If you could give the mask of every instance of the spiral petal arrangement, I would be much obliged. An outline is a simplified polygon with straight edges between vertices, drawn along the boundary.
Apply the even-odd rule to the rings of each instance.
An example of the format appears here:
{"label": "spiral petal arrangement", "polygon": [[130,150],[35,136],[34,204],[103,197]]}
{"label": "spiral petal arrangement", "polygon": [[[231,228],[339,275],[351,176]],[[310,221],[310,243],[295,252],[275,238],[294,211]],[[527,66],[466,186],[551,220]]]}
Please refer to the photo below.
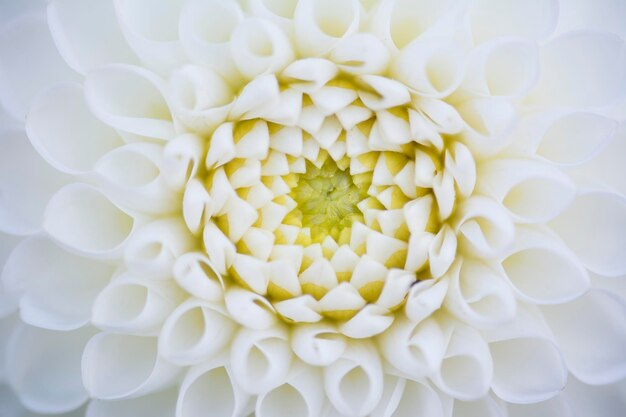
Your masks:
{"label": "spiral petal arrangement", "polygon": [[621,0],[501,0],[93,0],[8,1],[0,7],[0,261],[2,266],[0,306],[0,414],[105,417],[303,416],[440,417],[620,417],[626,409],[626,168],[626,10]]}

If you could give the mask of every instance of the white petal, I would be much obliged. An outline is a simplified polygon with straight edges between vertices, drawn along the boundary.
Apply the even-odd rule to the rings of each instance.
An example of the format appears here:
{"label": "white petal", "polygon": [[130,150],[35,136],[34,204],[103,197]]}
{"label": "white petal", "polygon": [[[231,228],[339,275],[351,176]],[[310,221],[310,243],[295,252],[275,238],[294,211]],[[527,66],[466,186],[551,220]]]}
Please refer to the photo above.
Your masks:
{"label": "white petal", "polygon": [[339,360],[324,368],[324,384],[327,396],[335,408],[343,414],[354,416],[364,416],[370,413],[377,405],[382,395],[383,389],[383,372],[380,359],[374,346],[363,342],[350,344]]}
{"label": "white petal", "polygon": [[196,174],[202,163],[201,159],[204,154],[205,148],[204,139],[194,134],[183,134],[169,141],[163,150],[161,169],[166,183],[174,189],[179,190],[185,187]]}
{"label": "white petal", "polygon": [[421,95],[428,97],[434,97],[439,98],[448,96],[458,87],[463,79],[465,62],[464,50],[457,43],[441,38],[431,38],[427,39],[414,41],[405,48],[401,50],[393,65],[392,74],[398,79]]}
{"label": "white petal", "polygon": [[241,76],[235,66],[231,53],[230,44],[231,36],[237,25],[243,18],[243,14],[238,3],[233,1],[209,0],[191,0],[186,2],[181,13],[179,30],[181,41],[186,53],[194,63],[210,68],[232,83],[239,83]]}
{"label": "white petal", "polygon": [[141,211],[145,213],[163,214],[177,212],[180,207],[177,193],[172,190],[167,183],[161,171],[163,148],[158,144],[145,142],[128,144],[117,148],[106,154],[98,160],[94,167],[94,171],[103,191],[116,203],[128,208]]}
{"label": "white petal", "polygon": [[226,307],[233,320],[249,328],[256,329],[267,329],[274,325],[277,319],[274,309],[270,303],[263,297],[250,291],[234,287],[225,292],[225,301]]}
{"label": "white petal", "polygon": [[600,386],[593,386],[587,385],[578,381],[571,377],[564,393],[565,400],[568,404],[570,409],[573,410],[572,415],[579,416],[590,415],[608,417],[620,417],[623,413],[623,411],[626,406],[624,392],[624,381],[615,384]]}
{"label": "white petal", "polygon": [[132,1],[126,0],[115,0],[114,2],[117,19],[127,42],[140,59],[151,68],[161,73],[165,73],[186,60],[185,55],[179,40],[179,17],[184,1],[178,0],[155,4],[149,0]]}
{"label": "white petal", "polygon": [[504,208],[493,200],[480,196],[474,196],[464,201],[458,212],[458,229],[460,250],[464,253],[468,253],[485,258],[492,258],[501,253],[512,243],[515,232],[515,227],[510,216]]}
{"label": "white petal", "polygon": [[405,317],[397,317],[391,327],[379,337],[379,344],[381,352],[386,360],[399,372],[407,378],[418,381],[431,374],[439,367],[446,347],[445,336],[438,322],[434,318],[429,318],[419,323],[415,323]]}
{"label": "white petal", "polygon": [[292,358],[292,352],[289,346],[288,335],[285,329],[281,327],[276,327],[268,330],[259,330],[241,329],[235,337],[230,347],[230,355],[233,378],[244,391],[254,394],[268,391],[280,385],[285,379],[289,370]]}
{"label": "white petal", "polygon": [[473,95],[486,96],[498,96],[519,97],[525,95],[533,86],[539,76],[539,68],[538,49],[536,45],[528,40],[516,38],[501,38],[475,48],[469,58],[468,67],[462,87]]}
{"label": "white petal", "polygon": [[78,174],[90,170],[101,156],[123,143],[114,130],[96,119],[89,111],[84,100],[82,87],[76,84],[60,84],[47,91],[36,100],[30,110],[26,123],[26,128],[29,138],[39,153],[52,165],[59,170],[72,174]]}
{"label": "white petal", "polygon": [[324,403],[324,395],[320,372],[316,369],[305,365],[293,366],[286,383],[268,392],[262,394],[257,397],[255,412],[255,416],[262,417],[271,417],[281,415],[309,417],[316,417],[321,415],[322,407]]}
{"label": "white petal", "polygon": [[21,402],[32,411],[43,413],[60,413],[72,410],[78,407],[87,400],[88,396],[81,382],[81,365],[80,358],[82,350],[89,337],[93,334],[93,330],[88,328],[70,332],[56,332],[39,329],[25,325],[18,325],[14,330],[12,335],[8,342],[6,361],[6,371],[9,383],[18,394]]}
{"label": "white petal", "polygon": [[248,18],[239,23],[232,34],[231,45],[231,52],[236,66],[243,75],[250,79],[262,74],[280,72],[294,57],[289,40],[283,31],[273,23],[262,19]]}
{"label": "white petal", "polygon": [[373,35],[368,33],[358,33],[348,37],[339,43],[331,52],[329,56],[330,60],[336,63],[340,69],[351,74],[378,74],[384,72],[388,64],[390,57],[389,52],[383,42]]}
{"label": "white petal", "polygon": [[487,40],[504,36],[519,36],[536,40],[541,40],[547,38],[555,28],[559,15],[559,2],[555,0],[519,2],[512,0],[477,0],[472,8],[471,17],[472,32],[477,43]]}
{"label": "white petal", "polygon": [[320,56],[327,52],[342,39],[358,30],[360,15],[360,6],[357,0],[342,0],[330,2],[329,0],[306,0],[298,2],[294,15],[295,35],[298,53],[303,56]]}
{"label": "white petal", "polygon": [[136,417],[140,416],[161,417],[172,417],[175,413],[175,409],[178,393],[175,389],[169,391],[148,395],[135,399],[117,401],[91,400],[84,417]]}
{"label": "white petal", "polygon": [[220,416],[238,417],[244,414],[249,397],[233,380],[231,369],[224,365],[226,359],[216,358],[200,365],[190,368],[181,386],[176,409],[176,417],[196,417],[210,413]]}
{"label": "white petal", "polygon": [[13,118],[23,120],[33,100],[38,94],[49,86],[61,81],[73,81],[77,78],[75,73],[68,68],[59,55],[53,43],[46,20],[45,13],[33,12],[24,15],[3,26],[0,32],[0,103]]}
{"label": "white petal", "polygon": [[136,397],[165,388],[173,382],[178,372],[178,368],[157,357],[157,338],[100,333],[90,339],[83,352],[82,365],[83,382],[90,396],[100,399],[119,399]]}
{"label": "white petal", "polygon": [[105,257],[116,256],[134,229],[134,219],[114,205],[97,189],[85,184],[76,183],[64,187],[53,196],[46,208],[43,225],[44,229],[54,239],[76,251],[88,255]]}
{"label": "white petal", "polygon": [[445,225],[437,234],[430,244],[428,250],[430,266],[430,271],[433,277],[436,278],[443,276],[450,267],[456,258],[457,248],[457,240],[456,235],[448,225]]}
{"label": "white petal", "polygon": [[554,333],[569,369],[571,373],[584,382],[596,385],[611,383],[620,380],[626,376],[626,352],[623,348],[626,342],[626,322],[623,318],[626,314],[626,303],[619,297],[600,290],[593,290],[573,302],[557,306],[544,307],[543,311],[550,327]]}
{"label": "white petal", "polygon": [[340,331],[347,336],[356,339],[368,338],[383,332],[391,325],[394,319],[391,315],[388,315],[389,311],[388,310],[377,305],[370,304],[366,306],[362,309],[353,317],[345,323],[340,326]]}
{"label": "white petal", "polygon": [[173,311],[163,325],[159,338],[159,353],[173,363],[181,365],[189,365],[201,362],[205,359],[212,357],[228,343],[234,333],[236,325],[228,316],[227,312],[222,306],[206,302],[198,299],[190,298]]}
{"label": "white petal", "polygon": [[173,73],[169,82],[169,101],[174,115],[187,127],[200,134],[209,134],[221,123],[226,119],[235,95],[224,79],[215,73],[203,67],[187,65],[177,69]]}
{"label": "white petal", "polygon": [[205,226],[203,234],[203,240],[205,248],[210,260],[216,269],[220,274],[225,275],[233,260],[236,250],[235,246],[212,221]]}
{"label": "white petal", "polygon": [[488,346],[480,334],[475,329],[452,323],[451,335],[440,366],[432,378],[433,382],[445,393],[458,399],[468,401],[475,400],[485,395],[489,389],[493,373],[493,366]]}
{"label": "white petal", "polygon": [[60,174],[43,161],[30,144],[25,134],[18,131],[5,131],[0,133],[0,145],[2,149],[0,156],[0,191],[2,198],[0,205],[0,230],[7,233],[22,235],[34,234],[41,229],[45,205],[53,194],[67,181],[68,177]]}
{"label": "white petal", "polygon": [[107,1],[98,1],[88,4],[79,0],[53,0],[48,7],[48,23],[57,48],[67,64],[77,71],[83,73],[98,66],[111,62],[136,63],[137,59],[127,44],[121,33],[112,3]]}
{"label": "white petal", "polygon": [[273,22],[275,24],[282,28],[287,34],[291,34],[293,30],[293,24],[292,19],[297,5],[297,1],[291,0],[251,0],[248,4],[251,14]]}
{"label": "white petal", "polygon": [[206,255],[201,252],[189,252],[178,257],[173,267],[173,275],[178,285],[192,295],[199,298],[209,301],[217,302],[223,299],[224,284],[222,276],[214,267]]}
{"label": "white petal", "polygon": [[461,263],[451,270],[449,288],[446,296],[445,305],[448,311],[455,315],[458,319],[478,328],[507,322],[516,314],[516,303],[515,296],[503,275],[485,264],[469,259],[463,259]]}
{"label": "white petal", "polygon": [[[532,404],[512,404],[510,403],[506,405],[507,412],[509,417],[525,417],[531,415],[534,417],[574,417],[574,413],[571,407],[564,398],[564,395],[561,394],[549,400]],[[571,385],[572,378],[570,378],[568,384]]]}
{"label": "white petal", "polygon": [[589,29],[612,32],[623,37],[626,36],[625,28],[622,22],[626,21],[626,10],[620,0],[600,0],[590,3],[583,0],[571,0],[560,5],[559,10],[559,19],[556,33],[562,33],[582,29]]}
{"label": "white petal", "polygon": [[526,223],[542,223],[555,217],[569,206],[573,200],[576,191],[575,186],[569,178],[559,170],[549,165],[536,161],[516,159],[500,159],[482,165],[479,169],[477,189],[480,193],[488,195],[501,202],[510,213],[515,221]]}
{"label": "white petal", "polygon": [[[540,338],[520,337],[490,343],[489,347],[494,364],[494,376],[492,386],[493,392],[505,401],[516,403],[532,403],[546,400],[558,394],[563,388],[567,379],[567,369],[564,363],[558,346],[549,340]],[[523,357],[523,361],[518,360]]]}
{"label": "white petal", "polygon": [[408,272],[396,269],[391,269],[387,275],[383,288],[379,297],[376,301],[376,305],[387,309],[391,309],[401,304],[409,291],[411,285],[415,283],[415,275]]}
{"label": "white petal", "polygon": [[326,366],[332,363],[342,355],[347,345],[347,341],[345,337],[341,335],[335,327],[327,323],[319,323],[321,324],[302,325],[294,326],[291,337],[291,347],[296,355],[307,364],[315,366]]}
{"label": "white petal", "polygon": [[187,226],[192,233],[197,234],[203,231],[203,227],[208,223],[215,210],[215,203],[202,183],[197,178],[192,178],[185,188],[182,205],[183,217]]}
{"label": "white petal", "polygon": [[387,377],[385,380],[385,391],[390,390],[394,390],[390,393],[390,397],[387,401],[384,397],[372,414],[372,417],[410,417],[415,416],[444,417],[444,411],[440,397],[430,386],[423,382],[418,382],[399,378],[394,382],[392,378]]}
{"label": "white petal", "polygon": [[572,205],[549,224],[573,251],[587,268],[599,274],[609,276],[618,276],[626,273],[626,260],[623,255],[626,242],[626,199],[619,194],[608,192],[590,192],[579,194]]}
{"label": "white petal", "polygon": [[405,308],[405,312],[408,318],[414,322],[418,323],[430,316],[434,312],[440,308],[448,290],[448,280],[444,278],[440,280],[431,279],[415,282],[411,287],[407,296]]}
{"label": "white petal", "polygon": [[[502,405],[497,402],[493,397],[488,395],[479,400],[470,402],[458,401],[459,400],[454,401],[454,409],[453,417],[503,417],[506,415]],[[539,417],[534,415],[533,415],[533,417]]]}
{"label": "white petal", "polygon": [[[543,46],[541,50],[541,73],[538,84],[526,99],[529,104],[556,106],[590,108],[613,103],[626,95],[626,44],[619,36],[596,32],[581,31],[563,35],[552,40]],[[582,89],[581,86],[590,86]]]}
{"label": "white petal", "polygon": [[231,110],[230,115],[232,119],[240,118],[247,119],[251,119],[256,117],[258,113],[265,111],[268,104],[276,104],[280,94],[278,82],[275,75],[269,74],[260,76],[247,83],[237,98]]}
{"label": "white petal", "polygon": [[338,69],[334,63],[325,59],[317,58],[306,58],[295,61],[291,64],[280,74],[289,81],[291,87],[307,93],[315,92],[336,76]]}
{"label": "white petal", "polygon": [[157,335],[163,323],[176,306],[182,295],[177,287],[171,283],[165,283],[137,277],[127,273],[114,278],[98,295],[93,304],[92,323],[99,328],[114,332],[141,335]]}
{"label": "white petal", "polygon": [[140,228],[136,232],[128,241],[124,251],[124,258],[130,271],[149,276],[153,279],[167,279],[171,277],[174,263],[179,256],[191,250],[194,245],[194,239],[188,231],[182,219],[175,217],[157,219],[156,220]]}
{"label": "white petal", "polygon": [[139,67],[120,64],[110,64],[89,72],[86,77],[84,86],[86,100],[93,114],[107,124],[123,131],[142,136],[167,140],[174,136],[174,129],[169,108],[163,93],[163,81],[147,70]]}
{"label": "white petal", "polygon": [[589,277],[587,271],[576,257],[561,244],[552,237],[544,233],[525,228],[518,228],[515,242],[502,261],[502,268],[519,297],[533,304],[547,304],[562,303],[577,298],[589,288]]}
{"label": "white petal", "polygon": [[109,280],[113,272],[112,266],[76,256],[64,251],[44,237],[32,237],[21,242],[11,254],[2,272],[2,279],[5,289],[19,290],[23,286],[25,293],[20,300],[20,311],[22,319],[28,324],[54,330],[71,330],[84,326],[91,318],[91,306],[96,296]]}
{"label": "white petal", "polygon": [[310,295],[306,294],[295,298],[288,299],[274,303],[274,306],[277,312],[284,318],[299,323],[312,323],[320,321],[322,317],[319,313],[319,308],[317,300]]}
{"label": "white petal", "polygon": [[618,126],[617,122],[608,118],[591,113],[579,112],[564,114],[555,120],[542,135],[537,151],[538,155],[556,164],[572,166],[591,160],[600,153],[613,138]]}

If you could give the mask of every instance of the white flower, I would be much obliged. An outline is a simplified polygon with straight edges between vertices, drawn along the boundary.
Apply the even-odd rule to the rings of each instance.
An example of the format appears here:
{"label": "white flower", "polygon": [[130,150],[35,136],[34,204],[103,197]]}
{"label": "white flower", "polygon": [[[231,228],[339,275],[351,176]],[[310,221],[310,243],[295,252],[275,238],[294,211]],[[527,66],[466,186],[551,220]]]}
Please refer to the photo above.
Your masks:
{"label": "white flower", "polygon": [[621,0],[466,1],[376,0],[95,0],[6,1],[0,14],[0,255],[3,265],[0,297],[1,415],[22,415],[23,407],[35,413],[95,417],[310,416],[622,416],[626,370],[626,172],[622,161],[626,151],[626,11]]}

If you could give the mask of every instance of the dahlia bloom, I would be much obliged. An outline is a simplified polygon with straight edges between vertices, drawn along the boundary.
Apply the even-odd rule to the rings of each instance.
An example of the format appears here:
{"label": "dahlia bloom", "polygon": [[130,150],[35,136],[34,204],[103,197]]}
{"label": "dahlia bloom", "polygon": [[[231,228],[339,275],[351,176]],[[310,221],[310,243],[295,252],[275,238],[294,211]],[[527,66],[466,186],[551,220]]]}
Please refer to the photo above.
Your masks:
{"label": "dahlia bloom", "polygon": [[376,417],[621,417],[626,411],[626,18],[624,0],[82,0],[5,0],[0,7],[0,410],[2,416],[172,417],[237,416]]}

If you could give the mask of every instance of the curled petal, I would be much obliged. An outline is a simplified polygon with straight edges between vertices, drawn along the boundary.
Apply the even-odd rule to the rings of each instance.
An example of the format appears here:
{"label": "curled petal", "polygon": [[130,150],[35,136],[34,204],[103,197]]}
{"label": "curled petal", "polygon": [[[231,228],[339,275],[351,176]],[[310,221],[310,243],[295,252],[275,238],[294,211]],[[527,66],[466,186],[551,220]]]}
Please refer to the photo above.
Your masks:
{"label": "curled petal", "polygon": [[364,416],[368,414],[376,407],[382,395],[384,383],[381,362],[374,345],[364,342],[349,344],[347,349],[339,359],[324,369],[324,383],[326,394],[334,407],[342,414],[357,416]]}
{"label": "curled petal", "polygon": [[176,407],[176,417],[195,417],[205,414],[209,411],[215,415],[222,416],[237,417],[243,414],[250,397],[233,381],[232,370],[226,363],[225,358],[216,358],[190,368],[181,386]]}
{"label": "curled petal", "polygon": [[445,336],[438,322],[432,317],[417,323],[403,317],[398,317],[389,329],[379,337],[379,347],[384,358],[402,375],[409,379],[418,381],[433,373],[440,365],[445,348]]}
{"label": "curled petal", "polygon": [[258,77],[246,84],[234,103],[229,116],[231,118],[252,119],[258,116],[258,114],[265,112],[268,105],[276,104],[279,98],[280,94],[278,82],[275,75],[271,74],[267,74]]}
{"label": "curled petal", "polygon": [[320,371],[314,368],[299,364],[299,366],[293,366],[291,371],[287,378],[285,383],[270,391],[263,393],[257,397],[255,411],[255,416],[262,417],[270,417],[283,414],[292,416],[315,417],[321,415],[322,407],[324,403],[324,392],[322,386]]}
{"label": "curled petal", "polygon": [[356,339],[368,338],[383,332],[391,325],[394,320],[394,318],[390,315],[388,310],[377,305],[371,304],[361,309],[355,316],[340,326],[340,331],[347,336]]}
{"label": "curled petal", "polygon": [[[70,332],[58,332],[40,329],[22,324],[15,327],[7,343],[6,362],[6,374],[9,384],[17,394],[22,404],[37,413],[63,413],[77,408],[87,400],[88,395],[83,386],[80,373],[80,358],[83,347],[94,331],[88,327]],[[54,384],[42,384],[42,381],[54,381]]]}
{"label": "curled petal", "polygon": [[85,387],[92,397],[110,400],[136,397],[162,389],[173,383],[178,373],[178,368],[157,356],[157,339],[149,337],[99,333],[91,338],[85,347],[82,360],[82,376]]}
{"label": "curled petal", "polygon": [[229,317],[224,307],[198,299],[190,298],[174,310],[169,316],[163,325],[159,338],[159,351],[161,355],[173,363],[181,365],[189,365],[201,362],[206,358],[212,357],[228,343],[234,334],[236,325]]}
{"label": "curled petal", "polygon": [[380,74],[386,70],[390,57],[389,52],[383,42],[373,35],[365,33],[358,33],[348,37],[340,42],[331,52],[329,56],[330,60],[337,64],[340,69],[348,73],[355,74]]}
{"label": "curled petal", "polygon": [[555,336],[570,372],[583,382],[596,385],[603,385],[621,380],[626,374],[626,359],[623,347],[626,341],[626,327],[624,317],[626,313],[626,305],[623,299],[612,294],[598,290],[593,290],[570,303],[542,308],[545,317]]}
{"label": "curled petal", "polygon": [[[80,174],[91,170],[98,159],[104,154],[122,144],[121,140],[115,131],[98,120],[91,114],[86,105],[81,85],[67,83],[58,85],[45,92],[33,103],[26,122],[26,131],[31,142],[43,158],[57,169],[70,174]],[[89,140],[84,139],[89,136]]]}
{"label": "curled petal", "polygon": [[192,295],[205,300],[216,302],[223,299],[224,284],[222,276],[214,267],[206,255],[200,252],[191,252],[178,256],[173,267],[173,275],[178,285]]}
{"label": "curled petal", "polygon": [[337,67],[333,62],[320,58],[304,58],[294,62],[284,69],[281,75],[289,82],[291,87],[307,93],[315,92],[325,85],[329,81],[334,78],[338,71]]}
{"label": "curled petal", "polygon": [[231,52],[236,66],[243,75],[251,79],[259,75],[278,72],[294,59],[289,40],[281,29],[269,21],[255,18],[248,18],[239,23],[232,35],[231,44]]}
{"label": "curled petal", "polygon": [[[137,59],[123,37],[118,23],[113,4],[108,1],[98,1],[88,4],[79,0],[56,0],[51,2],[47,10],[48,16],[48,23],[56,46],[66,63],[75,70],[81,73],[110,62],[136,63]],[[99,45],[95,49],[93,45]]]}
{"label": "curled petal", "polygon": [[297,2],[292,0],[251,0],[248,4],[251,14],[262,18],[271,21],[282,29],[286,34],[291,34],[293,30],[293,18]]}
{"label": "curled petal", "polygon": [[381,401],[377,407],[371,415],[373,417],[409,417],[417,415],[422,416],[442,417],[445,415],[442,401],[436,391],[427,384],[421,381],[414,381],[401,378],[393,378],[386,375],[385,382],[385,392]]}
{"label": "curled petal", "polygon": [[626,259],[623,255],[626,242],[626,199],[622,196],[615,193],[598,191],[578,194],[572,205],[550,223],[550,227],[555,230],[568,246],[588,269],[599,274],[607,276],[618,276],[626,273]]}
{"label": "curled petal", "polygon": [[459,86],[463,79],[465,60],[464,52],[460,45],[443,38],[430,38],[428,39],[414,41],[405,48],[401,50],[392,67],[392,72],[394,76],[421,95],[428,97],[440,98],[448,96]]}
{"label": "curled petal", "polygon": [[196,174],[201,164],[201,159],[204,152],[204,144],[202,139],[198,136],[194,134],[184,134],[169,141],[163,150],[163,156],[161,170],[168,185],[174,189],[179,190],[185,187],[188,183]]}
{"label": "curled petal", "polygon": [[157,5],[148,0],[133,1],[125,0],[114,0],[117,19],[126,40],[137,56],[151,68],[164,74],[185,60],[185,55],[179,40],[179,17],[184,1],[163,2]]}
{"label": "curled petal", "polygon": [[211,133],[215,128],[226,119],[234,98],[234,94],[224,79],[208,69],[197,66],[188,65],[174,71],[169,82],[169,101],[174,115],[187,127],[198,133],[205,134]]}
{"label": "curled petal", "polygon": [[319,312],[318,302],[310,295],[306,294],[301,296],[289,299],[275,303],[274,306],[276,310],[283,318],[299,323],[312,323],[320,321],[322,317]]}
{"label": "curled petal", "polygon": [[118,255],[124,245],[134,229],[134,219],[111,203],[108,198],[95,188],[85,184],[76,183],[66,186],[57,192],[49,202],[44,215],[43,229],[54,239],[71,249],[90,256],[109,257]]}
{"label": "curled petal", "polygon": [[124,254],[124,258],[129,269],[139,274],[146,274],[154,279],[167,279],[171,277],[174,263],[179,256],[191,250],[193,246],[193,239],[182,220],[174,217],[156,220],[144,226],[137,231],[127,243]]}
{"label": "curled petal", "polygon": [[292,354],[288,340],[288,335],[285,329],[281,327],[275,327],[267,330],[261,330],[241,329],[235,337],[230,347],[231,366],[234,378],[244,391],[255,394],[268,391],[280,385],[285,379],[289,371],[292,359]]}
{"label": "curled petal", "polygon": [[438,280],[430,279],[429,280],[419,281],[412,285],[408,293],[405,308],[405,312],[408,318],[415,323],[418,323],[430,316],[434,312],[440,308],[448,290],[448,279],[442,279]]}
{"label": "curled petal", "polygon": [[473,50],[472,54],[469,58],[468,66],[462,88],[473,95],[484,96],[495,96],[518,97],[524,96],[533,86],[539,76],[539,55],[537,45],[523,38],[502,38],[482,45]]}
{"label": "curled petal", "polygon": [[315,366],[326,366],[332,363],[340,357],[346,349],[347,343],[347,339],[339,333],[335,327],[326,323],[321,323],[317,324],[305,324],[294,327],[291,336],[291,347],[293,351],[301,360],[310,365]]}
{"label": "curled petal", "polygon": [[214,214],[215,204],[209,193],[201,182],[197,178],[192,178],[185,188],[182,205],[183,217],[188,228],[194,234],[198,234],[202,231],[204,226],[208,223],[210,218]]}
{"label": "curled petal", "polygon": [[501,205],[490,199],[480,196],[474,196],[465,201],[459,209],[457,232],[459,236],[460,249],[464,252],[486,258],[492,258],[501,253],[512,243],[515,233],[515,227],[508,213]]}
{"label": "curled petal", "polygon": [[437,278],[443,276],[455,260],[457,251],[457,240],[456,235],[449,226],[445,225],[437,234],[429,245],[428,251],[430,266],[430,270],[433,277]]}
{"label": "curled petal", "polygon": [[203,234],[203,241],[210,260],[220,274],[225,275],[228,269],[232,264],[234,257],[236,253],[236,249],[234,245],[214,223],[210,222],[205,226]]}
{"label": "curled petal", "polygon": [[431,379],[445,393],[461,400],[469,401],[478,399],[487,393],[491,384],[493,373],[493,364],[487,344],[479,333],[471,328],[456,324],[452,324],[451,333],[448,337],[448,343],[440,365]]}
{"label": "curled petal", "polygon": [[342,39],[358,30],[360,18],[360,6],[358,0],[343,0],[332,2],[328,0],[305,0],[298,2],[294,13],[295,36],[298,53],[303,56],[320,56],[326,53]]}
{"label": "curled petal", "polygon": [[464,321],[471,325],[479,328],[504,323],[513,318],[516,313],[516,301],[515,296],[503,275],[485,264],[469,259],[463,259],[459,264],[453,267],[450,274],[449,287],[445,302],[446,309],[453,314],[460,320]]}
{"label": "curled petal", "polygon": [[117,148],[101,157],[93,168],[103,189],[118,204],[147,213],[161,214],[175,212],[180,208],[176,193],[168,186],[161,171],[163,149],[160,145],[152,143],[131,143]]}
{"label": "curled petal", "polygon": [[503,270],[518,295],[528,302],[539,304],[557,304],[572,300],[583,294],[589,287],[589,277],[587,271],[577,258],[560,243],[549,235],[527,228],[518,228],[515,242],[505,255],[502,264]]}
{"label": "curled petal", "polygon": [[260,329],[258,330],[268,329],[275,324],[277,318],[273,307],[265,298],[255,293],[234,286],[225,293],[225,300],[226,308],[233,319],[244,326],[253,329]]}
{"label": "curled petal", "polygon": [[86,101],[94,115],[107,124],[122,131],[142,136],[167,140],[174,136],[174,129],[169,108],[163,93],[163,81],[149,71],[139,67],[119,64],[111,64],[92,71],[87,74],[84,85]]}
{"label": "curled petal", "polygon": [[476,189],[481,193],[493,197],[496,201],[501,202],[516,222],[527,223],[543,223],[555,217],[569,206],[574,199],[576,189],[572,181],[558,169],[544,163],[529,160],[499,159],[482,165],[479,169],[479,182]]}
{"label": "curled petal", "polygon": [[174,309],[182,296],[179,290],[171,283],[166,283],[132,276],[128,274],[124,274],[111,281],[98,295],[93,304],[92,311],[92,322],[95,326],[110,331],[141,335],[157,335],[164,321]]}

